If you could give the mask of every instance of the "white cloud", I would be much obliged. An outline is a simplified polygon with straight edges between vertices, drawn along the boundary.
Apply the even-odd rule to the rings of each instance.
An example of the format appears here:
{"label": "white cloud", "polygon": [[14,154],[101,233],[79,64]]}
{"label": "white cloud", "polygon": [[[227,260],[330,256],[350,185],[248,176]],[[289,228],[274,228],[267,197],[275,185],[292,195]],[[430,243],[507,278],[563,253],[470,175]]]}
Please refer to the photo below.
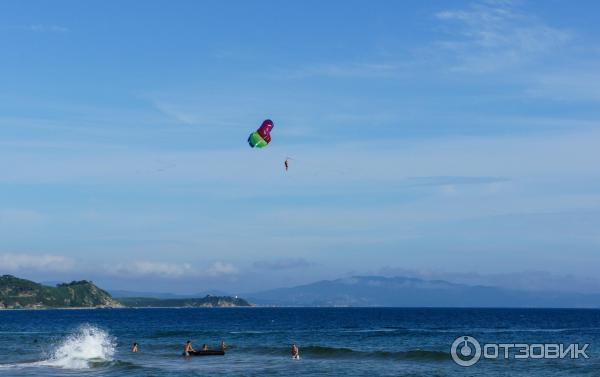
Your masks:
{"label": "white cloud", "polygon": [[282,259],[257,261],[253,263],[253,267],[257,269],[264,270],[276,270],[303,269],[315,265],[303,258],[284,258]]}
{"label": "white cloud", "polygon": [[554,52],[573,38],[572,32],[547,25],[537,18],[521,13],[512,2],[489,2],[485,3],[474,3],[468,9],[439,11],[435,16],[446,23],[453,22],[453,26],[459,24],[458,28],[454,27],[448,32],[450,38],[439,42],[435,45],[452,53],[457,62],[453,66],[454,70],[475,73],[484,73],[528,63],[547,53]]}
{"label": "white cloud", "polygon": [[43,255],[4,253],[6,254],[0,254],[0,272],[27,272],[32,270],[46,272],[63,272],[71,270],[75,264],[72,259],[63,256],[43,254]]}
{"label": "white cloud", "polygon": [[29,31],[35,32],[46,33],[64,33],[69,32],[69,29],[66,27],[58,25],[50,25],[36,24],[32,24],[25,27],[23,28]]}
{"label": "white cloud", "polygon": [[192,267],[189,263],[182,263],[180,264],[163,262],[143,261],[136,261],[126,264],[122,263],[114,266],[107,267],[107,272],[119,275],[146,276],[156,276],[166,278],[176,278],[193,273],[194,271]]}
{"label": "white cloud", "polygon": [[215,262],[206,268],[198,268],[189,263],[176,263],[166,262],[146,261],[142,260],[118,264],[113,266],[105,266],[106,273],[123,277],[156,277],[170,279],[174,279],[192,276],[199,278],[210,277],[232,276],[238,274],[238,269],[231,264],[219,261]]}
{"label": "white cloud", "polygon": [[238,273],[238,269],[230,263],[225,263],[220,261],[216,261],[205,271],[208,275],[213,277],[226,276],[236,275]]}

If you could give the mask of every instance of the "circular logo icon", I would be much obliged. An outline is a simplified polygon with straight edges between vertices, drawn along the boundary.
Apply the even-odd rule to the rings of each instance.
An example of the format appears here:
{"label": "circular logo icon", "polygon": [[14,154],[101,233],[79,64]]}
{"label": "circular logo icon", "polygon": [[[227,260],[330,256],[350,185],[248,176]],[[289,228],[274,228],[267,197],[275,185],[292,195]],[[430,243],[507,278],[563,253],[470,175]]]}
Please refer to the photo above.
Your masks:
{"label": "circular logo icon", "polygon": [[470,336],[460,336],[452,343],[451,350],[451,356],[455,363],[461,366],[466,367],[471,366],[475,364],[480,360],[481,356],[481,346],[479,342],[474,338]]}

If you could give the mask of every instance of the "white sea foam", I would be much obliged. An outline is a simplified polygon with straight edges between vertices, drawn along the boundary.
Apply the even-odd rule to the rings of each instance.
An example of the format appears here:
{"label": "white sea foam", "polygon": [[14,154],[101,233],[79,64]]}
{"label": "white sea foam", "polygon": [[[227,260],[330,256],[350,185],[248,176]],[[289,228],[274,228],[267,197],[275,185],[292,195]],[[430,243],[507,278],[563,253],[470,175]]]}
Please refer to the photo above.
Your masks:
{"label": "white sea foam", "polygon": [[90,325],[83,325],[76,332],[70,335],[61,342],[54,351],[49,359],[35,363],[39,365],[55,367],[67,369],[85,369],[89,368],[95,363],[99,363],[112,361],[116,346],[115,339],[103,330]]}

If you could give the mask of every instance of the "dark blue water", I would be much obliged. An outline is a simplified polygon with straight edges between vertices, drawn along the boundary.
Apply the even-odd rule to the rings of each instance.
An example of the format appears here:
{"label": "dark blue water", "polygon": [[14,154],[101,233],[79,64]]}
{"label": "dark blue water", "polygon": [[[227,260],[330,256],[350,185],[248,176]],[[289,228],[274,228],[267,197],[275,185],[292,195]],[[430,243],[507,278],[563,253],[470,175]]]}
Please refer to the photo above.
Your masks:
{"label": "dark blue water", "polygon": [[[600,310],[462,309],[335,308],[249,308],[245,309],[148,309],[24,311],[0,311],[0,375],[31,376],[80,375],[114,376],[267,375],[281,376],[300,375],[356,376],[447,376],[454,375],[493,376],[531,376],[600,375]],[[471,335],[482,343],[589,343],[588,359],[483,360],[469,368],[456,365],[450,356],[450,346],[461,335]],[[197,349],[205,342],[214,348],[223,340],[228,344],[226,356],[185,358],[181,356],[183,344],[190,338]],[[301,360],[291,360],[288,350],[293,342],[300,346]],[[139,342],[139,353],[133,354],[128,350],[133,342]]]}

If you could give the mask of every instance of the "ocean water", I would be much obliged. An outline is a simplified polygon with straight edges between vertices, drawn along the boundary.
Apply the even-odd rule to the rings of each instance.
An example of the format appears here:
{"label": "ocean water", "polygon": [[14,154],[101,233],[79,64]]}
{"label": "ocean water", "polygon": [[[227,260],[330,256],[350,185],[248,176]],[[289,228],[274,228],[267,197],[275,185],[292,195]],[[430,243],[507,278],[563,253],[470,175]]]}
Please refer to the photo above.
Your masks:
{"label": "ocean water", "polygon": [[[109,376],[289,376],[295,375],[358,376],[568,376],[600,376],[600,310],[492,309],[319,308],[231,308],[227,309],[134,309],[98,310],[0,311],[0,376],[68,376],[72,375]],[[590,358],[569,359],[482,359],[472,367],[458,366],[450,357],[450,348],[456,338],[469,335],[483,343],[532,343],[589,344],[586,353]],[[222,339],[229,347],[226,356],[185,358],[181,356],[183,345],[189,338],[198,349],[204,342],[216,348]],[[288,352],[292,343],[300,345],[301,360],[292,360]],[[129,350],[133,342],[139,343],[139,353],[133,355]]]}

